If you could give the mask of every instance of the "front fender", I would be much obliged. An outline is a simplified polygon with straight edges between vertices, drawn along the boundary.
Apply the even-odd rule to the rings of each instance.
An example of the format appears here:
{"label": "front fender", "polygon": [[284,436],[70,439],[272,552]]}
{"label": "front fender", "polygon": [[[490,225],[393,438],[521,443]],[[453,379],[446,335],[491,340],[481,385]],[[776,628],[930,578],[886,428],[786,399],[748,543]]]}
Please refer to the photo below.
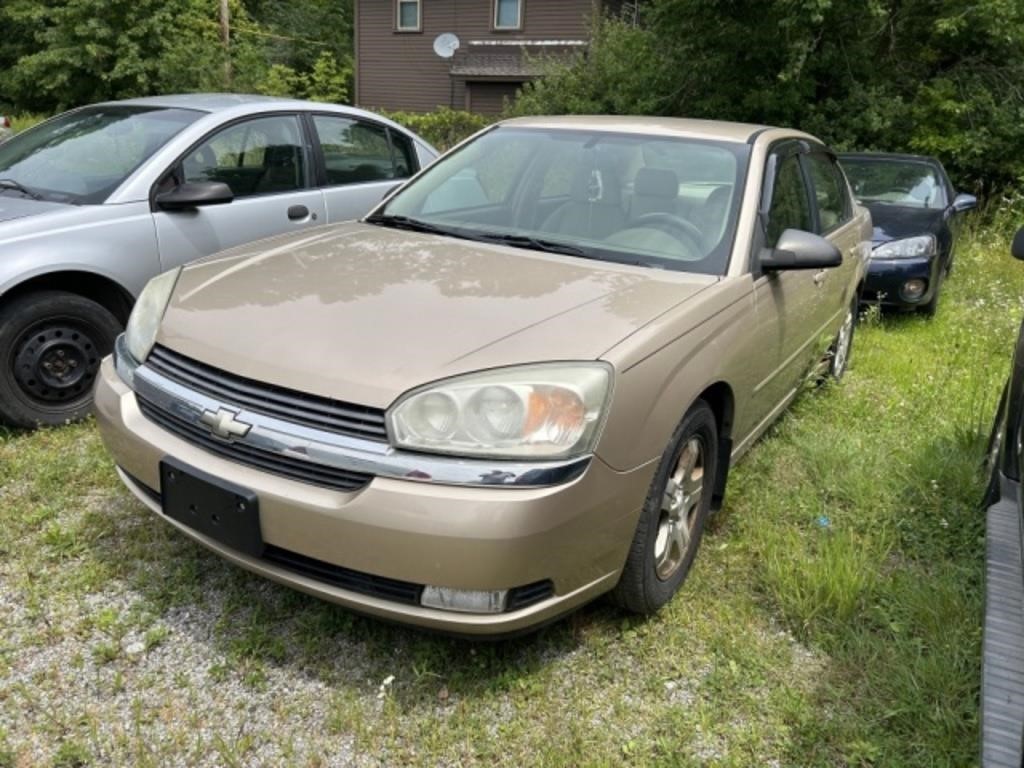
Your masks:
{"label": "front fender", "polygon": [[115,206],[107,205],[74,207],[56,214],[27,217],[0,224],[0,296],[34,278],[44,275],[71,272],[85,272],[103,277],[119,285],[133,296],[137,296],[149,279],[160,271],[157,243],[152,217],[145,202]]}

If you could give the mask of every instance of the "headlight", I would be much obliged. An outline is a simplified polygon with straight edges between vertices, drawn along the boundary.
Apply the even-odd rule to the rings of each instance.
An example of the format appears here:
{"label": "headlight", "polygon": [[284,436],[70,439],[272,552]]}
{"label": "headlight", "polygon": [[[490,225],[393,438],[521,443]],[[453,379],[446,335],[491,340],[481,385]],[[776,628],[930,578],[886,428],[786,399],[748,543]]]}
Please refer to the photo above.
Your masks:
{"label": "headlight", "polygon": [[555,459],[572,457],[592,451],[604,420],[612,375],[611,367],[603,363],[558,363],[531,365],[462,376],[433,384],[404,396],[387,412],[388,429],[394,446],[410,449],[465,456],[484,456],[514,459],[526,458]]}
{"label": "headlight", "polygon": [[179,268],[163,273],[152,279],[143,290],[135,304],[125,331],[125,340],[128,351],[137,362],[144,362],[155,342],[157,331],[181,270],[180,266]]}
{"label": "headlight", "polygon": [[936,252],[936,241],[933,235],[926,235],[897,240],[881,244],[873,249],[871,258],[890,259],[911,258],[929,256]]}

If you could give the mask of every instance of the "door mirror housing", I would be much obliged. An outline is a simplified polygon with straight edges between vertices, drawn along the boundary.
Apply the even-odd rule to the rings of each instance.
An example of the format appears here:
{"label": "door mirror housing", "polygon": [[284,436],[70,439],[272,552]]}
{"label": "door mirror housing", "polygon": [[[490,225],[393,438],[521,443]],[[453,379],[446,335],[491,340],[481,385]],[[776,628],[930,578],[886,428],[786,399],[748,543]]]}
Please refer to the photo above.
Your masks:
{"label": "door mirror housing", "polygon": [[952,205],[953,210],[957,212],[964,212],[976,208],[978,203],[977,198],[973,195],[962,193],[958,193],[953,200]]}
{"label": "door mirror housing", "polygon": [[1024,261],[1024,226],[1018,230],[1012,242],[1011,249],[1011,253],[1015,259]]}
{"label": "door mirror housing", "polygon": [[826,239],[818,235],[795,229],[786,229],[780,236],[774,248],[764,252],[760,259],[760,266],[766,271],[817,269],[836,267],[842,265],[842,256],[838,248]]}
{"label": "door mirror housing", "polygon": [[184,183],[169,191],[158,195],[155,199],[157,207],[163,210],[170,211],[190,210],[202,206],[227,204],[233,202],[233,193],[230,187],[222,182],[207,181],[203,182]]}

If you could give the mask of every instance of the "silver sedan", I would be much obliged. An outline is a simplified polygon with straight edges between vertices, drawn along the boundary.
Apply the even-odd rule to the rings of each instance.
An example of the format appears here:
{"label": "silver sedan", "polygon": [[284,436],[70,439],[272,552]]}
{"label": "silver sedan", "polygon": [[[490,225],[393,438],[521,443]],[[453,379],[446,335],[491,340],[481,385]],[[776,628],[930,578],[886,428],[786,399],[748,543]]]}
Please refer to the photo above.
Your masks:
{"label": "silver sedan", "polygon": [[0,144],[0,421],[18,427],[64,423],[87,413],[100,360],[109,353],[141,289],[155,274],[238,244],[362,216],[395,186],[437,157],[436,150],[414,134],[377,115],[349,107],[257,96],[191,94],[102,103],[61,114]]}

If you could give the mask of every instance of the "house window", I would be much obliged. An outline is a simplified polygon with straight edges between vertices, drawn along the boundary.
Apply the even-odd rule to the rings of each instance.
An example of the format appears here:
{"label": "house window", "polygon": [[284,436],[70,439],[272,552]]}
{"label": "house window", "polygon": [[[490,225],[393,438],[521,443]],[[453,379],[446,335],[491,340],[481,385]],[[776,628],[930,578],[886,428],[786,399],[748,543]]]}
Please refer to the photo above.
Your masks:
{"label": "house window", "polygon": [[397,0],[397,27],[398,31],[420,31],[421,27],[421,0]]}
{"label": "house window", "polygon": [[522,10],[523,0],[495,0],[495,6],[494,23],[495,29],[504,30],[509,30],[520,29],[522,25]]}

